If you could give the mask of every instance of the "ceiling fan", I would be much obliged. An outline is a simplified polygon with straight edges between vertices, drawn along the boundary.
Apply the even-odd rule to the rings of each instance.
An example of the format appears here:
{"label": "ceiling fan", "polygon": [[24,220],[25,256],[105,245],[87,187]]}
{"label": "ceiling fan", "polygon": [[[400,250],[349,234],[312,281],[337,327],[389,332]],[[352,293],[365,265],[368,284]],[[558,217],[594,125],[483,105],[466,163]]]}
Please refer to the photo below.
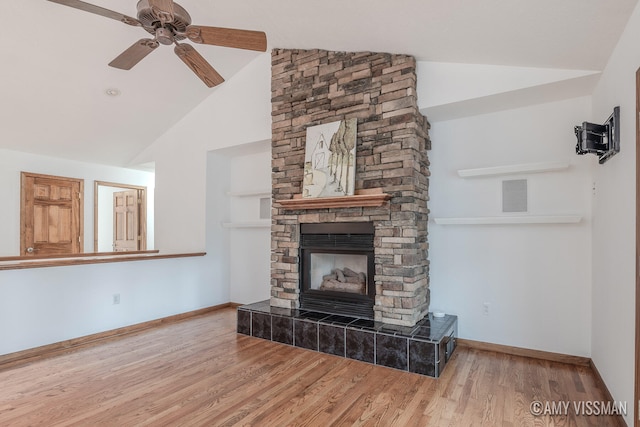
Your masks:
{"label": "ceiling fan", "polygon": [[153,38],[144,38],[138,41],[108,64],[118,69],[129,70],[154,50],[161,44],[168,45],[175,44],[174,53],[209,87],[213,87],[224,82],[224,78],[189,44],[177,43],[187,38],[196,43],[243,49],[259,51],[266,51],[266,36],[264,32],[203,26],[191,25],[191,17],[184,8],[170,0],[140,0],[137,4],[137,18],[130,17],[101,7],[78,0],[48,0],[50,1],[120,21],[129,25],[141,27],[153,36]]}

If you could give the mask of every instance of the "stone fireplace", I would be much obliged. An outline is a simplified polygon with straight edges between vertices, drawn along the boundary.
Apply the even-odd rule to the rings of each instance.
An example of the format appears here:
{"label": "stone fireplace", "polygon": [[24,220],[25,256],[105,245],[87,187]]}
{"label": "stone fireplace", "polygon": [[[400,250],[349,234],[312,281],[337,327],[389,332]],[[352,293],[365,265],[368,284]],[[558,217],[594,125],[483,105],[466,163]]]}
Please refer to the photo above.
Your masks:
{"label": "stone fireplace", "polygon": [[[378,53],[353,53],[304,50],[275,49],[272,53],[272,182],[273,192],[272,227],[271,306],[296,310],[309,302],[308,294],[303,292],[305,279],[301,267],[313,261],[304,259],[306,251],[300,246],[304,228],[324,224],[353,224],[369,224],[372,230],[373,269],[365,273],[368,286],[363,304],[369,304],[360,316],[389,324],[413,326],[427,314],[429,305],[427,224],[428,216],[428,122],[417,108],[415,60],[412,56]],[[341,206],[290,204],[301,196],[304,168],[305,133],[307,127],[351,118],[357,118],[356,196],[343,202]],[[381,203],[361,203],[362,196],[373,193],[383,194]],[[329,276],[340,265],[323,274]]]}
{"label": "stone fireplace", "polygon": [[[417,108],[415,61],[411,56],[368,52],[358,53],[276,49],[272,53],[272,215],[271,238],[271,299],[238,307],[238,333],[275,342],[432,377],[440,375],[456,346],[457,316],[437,317],[429,313],[429,272],[427,231],[428,209],[428,123]],[[355,196],[302,199],[306,127],[353,118],[357,119],[356,169]]]}

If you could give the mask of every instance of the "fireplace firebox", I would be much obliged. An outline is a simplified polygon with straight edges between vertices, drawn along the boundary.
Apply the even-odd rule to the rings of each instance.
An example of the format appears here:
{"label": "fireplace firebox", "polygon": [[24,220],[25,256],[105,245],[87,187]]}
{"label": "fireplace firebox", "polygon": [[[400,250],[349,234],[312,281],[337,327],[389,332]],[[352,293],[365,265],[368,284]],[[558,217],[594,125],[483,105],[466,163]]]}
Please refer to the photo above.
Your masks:
{"label": "fireplace firebox", "polygon": [[343,223],[317,223],[300,225],[300,308],[335,314],[341,314],[369,319],[374,319],[375,287],[374,240],[375,228],[372,222],[347,222]]}

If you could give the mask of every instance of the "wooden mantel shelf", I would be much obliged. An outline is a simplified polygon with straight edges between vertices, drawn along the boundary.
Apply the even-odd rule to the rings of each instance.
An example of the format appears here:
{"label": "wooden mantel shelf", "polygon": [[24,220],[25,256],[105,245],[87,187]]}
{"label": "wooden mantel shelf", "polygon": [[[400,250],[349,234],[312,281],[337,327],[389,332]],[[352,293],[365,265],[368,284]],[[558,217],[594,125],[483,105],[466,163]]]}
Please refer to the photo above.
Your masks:
{"label": "wooden mantel shelf", "polygon": [[304,198],[300,195],[295,195],[293,199],[275,201],[282,207],[287,210],[317,209],[338,208],[369,207],[381,207],[385,202],[391,198],[390,194],[383,193],[381,188],[374,188],[376,189],[357,190],[355,195],[351,196],[316,198]]}

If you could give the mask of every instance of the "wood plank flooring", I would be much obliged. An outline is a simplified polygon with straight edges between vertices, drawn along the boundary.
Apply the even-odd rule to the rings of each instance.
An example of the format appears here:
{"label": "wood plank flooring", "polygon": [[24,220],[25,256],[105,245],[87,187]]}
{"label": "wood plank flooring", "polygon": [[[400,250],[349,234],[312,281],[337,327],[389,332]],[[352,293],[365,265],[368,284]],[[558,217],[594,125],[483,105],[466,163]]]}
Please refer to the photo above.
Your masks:
{"label": "wood plank flooring", "polygon": [[440,380],[287,346],[236,334],[236,309],[227,309],[93,345],[61,355],[0,371],[0,426],[354,426],[598,426],[617,425],[615,418],[576,416],[533,417],[529,409],[532,401],[567,401],[606,400],[589,368],[463,348],[458,348]]}

